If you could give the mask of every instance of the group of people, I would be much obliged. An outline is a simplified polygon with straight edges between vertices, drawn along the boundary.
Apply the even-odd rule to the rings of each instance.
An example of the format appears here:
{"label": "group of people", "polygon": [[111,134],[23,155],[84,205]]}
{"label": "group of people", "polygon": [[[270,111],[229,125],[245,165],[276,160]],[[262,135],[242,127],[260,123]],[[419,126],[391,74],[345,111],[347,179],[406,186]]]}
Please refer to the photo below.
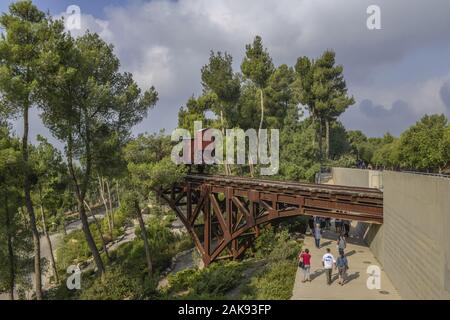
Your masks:
{"label": "group of people", "polygon": [[[346,281],[346,273],[348,269],[348,261],[345,255],[346,243],[346,236],[347,238],[350,227],[350,222],[348,221],[335,219],[335,223],[336,231],[338,231],[339,236],[336,243],[338,253],[338,257],[336,260],[331,253],[330,248],[326,248],[326,252],[322,258],[322,264],[326,276],[327,284],[331,286],[332,280],[332,272],[335,267],[338,272],[338,283],[343,286]],[[299,267],[302,269],[304,277],[302,282],[311,282],[310,274],[311,264],[311,255],[309,250],[307,248],[299,253]],[[314,225],[311,229],[315,242],[316,247],[319,249],[322,230],[321,223],[323,221],[318,218],[314,217],[313,220]],[[324,228],[327,225],[325,220]]]}
{"label": "group of people", "polygon": [[366,162],[365,164],[364,160],[357,160],[356,163],[356,167],[360,169],[365,169],[372,170],[372,165],[369,163],[366,167]]}
{"label": "group of people", "polygon": [[[331,226],[331,218],[312,217],[309,221],[309,225],[310,229],[315,241],[316,248],[320,249],[320,242],[322,235],[323,230],[330,230]],[[335,219],[334,222],[335,228],[335,232],[346,237],[350,236],[349,235],[350,227],[350,221],[348,220]]]}

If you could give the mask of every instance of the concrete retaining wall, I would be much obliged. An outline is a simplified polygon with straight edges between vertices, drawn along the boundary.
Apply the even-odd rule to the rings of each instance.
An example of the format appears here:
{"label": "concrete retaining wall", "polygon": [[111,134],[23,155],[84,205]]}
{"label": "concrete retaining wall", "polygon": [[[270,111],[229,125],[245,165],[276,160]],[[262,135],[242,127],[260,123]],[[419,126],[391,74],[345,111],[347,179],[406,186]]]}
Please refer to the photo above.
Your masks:
{"label": "concrete retaining wall", "polygon": [[383,172],[384,188],[384,200],[383,249],[381,253],[383,266],[392,281],[404,299],[450,299],[450,179],[447,178],[395,172]]}
{"label": "concrete retaining wall", "polygon": [[[408,299],[450,299],[450,179],[446,178],[396,172],[384,171],[380,180],[384,193],[384,222],[382,226],[366,224],[358,224],[357,228],[402,297]],[[370,186],[369,178],[370,174],[368,170],[333,168],[335,184],[359,186],[365,187]]]}
{"label": "concrete retaining wall", "polygon": [[345,185],[350,186],[361,187],[382,188],[383,184],[382,177],[382,172],[375,170],[369,170],[346,168],[332,168],[331,172],[332,174],[332,179],[335,184]]}

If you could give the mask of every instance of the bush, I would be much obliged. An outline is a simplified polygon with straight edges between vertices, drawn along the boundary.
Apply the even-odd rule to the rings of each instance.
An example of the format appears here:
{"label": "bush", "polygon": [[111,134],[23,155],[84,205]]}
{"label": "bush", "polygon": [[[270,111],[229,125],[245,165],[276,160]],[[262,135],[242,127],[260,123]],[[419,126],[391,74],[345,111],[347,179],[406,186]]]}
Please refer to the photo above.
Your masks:
{"label": "bush", "polygon": [[82,291],[79,299],[86,300],[119,300],[138,299],[142,297],[143,293],[143,286],[137,279],[132,277],[128,272],[117,267],[109,269],[101,278],[96,278],[88,288]]}
{"label": "bush", "polygon": [[247,256],[254,255],[256,259],[261,259],[267,257],[274,248],[276,244],[276,237],[274,229],[270,224],[261,231],[260,235],[256,239],[253,247],[251,251],[248,251]]}
{"label": "bush", "polygon": [[[63,280],[60,286],[47,293],[50,298],[61,299],[129,299],[154,298],[159,294],[156,289],[160,273],[171,265],[172,258],[179,252],[192,248],[193,244],[188,235],[176,235],[167,227],[165,222],[157,218],[152,218],[147,221],[146,229],[150,247],[153,271],[153,276],[149,278],[143,241],[141,237],[141,230],[137,227],[136,232],[137,237],[134,241],[123,244],[114,251],[110,251],[111,263],[106,266],[106,273],[101,279],[83,272],[82,277],[82,294],[67,289]],[[82,230],[77,230],[64,237],[60,247],[57,251],[57,259],[62,278],[66,276],[65,271],[69,265],[81,263],[90,258],[91,254]],[[131,222],[131,216],[127,215],[126,211],[119,209],[115,214],[115,228],[117,232]],[[90,228],[98,249],[102,249],[100,235],[95,224],[91,224]],[[108,227],[106,219],[103,218],[104,230]],[[104,263],[107,257],[102,256]]]}
{"label": "bush", "polygon": [[[291,297],[297,268],[297,255],[301,247],[297,242],[291,239],[287,230],[282,230],[275,234],[270,228],[261,236],[265,236],[260,242],[258,250],[254,255],[266,257],[268,263],[263,270],[251,278],[242,291],[241,295],[243,299],[288,299]],[[271,249],[269,253],[265,252],[269,248]]]}
{"label": "bush", "polygon": [[252,278],[250,282],[242,292],[242,299],[273,300],[286,300],[291,298],[292,294],[297,266],[295,261],[287,260],[283,260],[271,263],[258,275]]}
{"label": "bush", "polygon": [[210,266],[201,270],[193,269],[184,270],[168,276],[169,286],[167,291],[168,297],[172,298],[181,296],[184,299],[223,299],[226,293],[240,284],[244,268],[243,264],[235,261],[229,262],[219,262],[211,264]]}
{"label": "bush", "polygon": [[299,251],[300,251],[301,247],[296,241],[291,239],[286,229],[276,234],[276,244],[273,249],[269,254],[268,259],[270,263],[274,262],[283,261],[296,261],[297,256]]}
{"label": "bush", "polygon": [[[63,240],[60,246],[56,251],[57,262],[58,269],[62,271],[65,274],[66,269],[71,265],[81,263],[87,260],[91,257],[91,253],[82,230],[75,230],[68,235],[64,236]],[[96,228],[95,224],[91,224],[90,228],[92,235],[99,250],[102,248],[101,243],[100,234]]]}

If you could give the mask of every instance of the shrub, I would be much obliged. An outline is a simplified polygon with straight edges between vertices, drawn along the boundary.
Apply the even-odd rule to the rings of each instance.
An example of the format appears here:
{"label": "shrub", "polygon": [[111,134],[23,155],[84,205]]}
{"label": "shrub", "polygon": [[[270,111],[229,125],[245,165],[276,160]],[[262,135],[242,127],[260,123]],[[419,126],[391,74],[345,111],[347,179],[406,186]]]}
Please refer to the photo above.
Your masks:
{"label": "shrub", "polygon": [[169,286],[167,292],[168,296],[172,298],[180,296],[184,299],[222,299],[228,291],[239,285],[243,276],[242,273],[244,269],[243,264],[235,261],[229,262],[219,262],[211,264],[209,267],[199,270],[195,269],[187,269],[168,276]]}
{"label": "shrub", "polygon": [[[69,265],[78,264],[87,260],[91,257],[91,253],[82,230],[75,230],[68,235],[64,236],[63,240],[60,246],[56,251],[57,261],[58,261],[57,265],[59,269],[65,273],[65,271]],[[96,224],[91,224],[90,227],[91,232],[98,249],[102,249],[100,235],[95,225]]]}
{"label": "shrub", "polygon": [[274,248],[276,244],[276,237],[274,229],[271,225],[267,225],[262,231],[260,235],[256,239],[252,250],[248,252],[247,256],[250,255],[254,255],[256,258],[261,259],[267,257]]}
{"label": "shrub", "polygon": [[143,294],[143,286],[138,281],[138,280],[130,276],[128,272],[117,267],[109,269],[102,277],[96,278],[88,288],[82,291],[79,299],[86,300],[110,300],[139,299]]}
{"label": "shrub", "polygon": [[285,300],[291,298],[294,284],[295,275],[297,268],[296,261],[286,260],[270,263],[260,274],[252,278],[250,282],[242,292],[242,299],[274,300]]}
{"label": "shrub", "polygon": [[[263,270],[251,278],[242,291],[241,295],[243,299],[288,299],[291,297],[297,268],[296,258],[301,246],[295,241],[290,238],[287,230],[281,230],[279,233],[272,233],[270,237],[270,231],[264,236],[268,239],[262,240],[267,246],[273,249],[266,255],[268,263]],[[255,255],[261,254],[261,248]]]}

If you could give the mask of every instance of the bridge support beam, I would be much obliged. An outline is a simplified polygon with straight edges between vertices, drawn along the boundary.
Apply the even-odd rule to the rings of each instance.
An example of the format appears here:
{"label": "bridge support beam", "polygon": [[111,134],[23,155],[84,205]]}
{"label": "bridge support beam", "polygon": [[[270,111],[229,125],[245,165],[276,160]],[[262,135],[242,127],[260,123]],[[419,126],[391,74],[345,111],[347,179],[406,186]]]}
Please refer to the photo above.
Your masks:
{"label": "bridge support beam", "polygon": [[334,188],[330,189],[323,185],[310,185],[251,179],[245,179],[237,177],[207,176],[189,175],[185,182],[166,190],[160,190],[159,195],[174,211],[183,223],[202,257],[204,264],[208,265],[213,261],[228,257],[239,258],[259,235],[261,226],[276,220],[289,217],[303,215],[313,215],[378,223],[382,223],[382,193],[364,189],[364,195],[359,188],[341,190]]}

